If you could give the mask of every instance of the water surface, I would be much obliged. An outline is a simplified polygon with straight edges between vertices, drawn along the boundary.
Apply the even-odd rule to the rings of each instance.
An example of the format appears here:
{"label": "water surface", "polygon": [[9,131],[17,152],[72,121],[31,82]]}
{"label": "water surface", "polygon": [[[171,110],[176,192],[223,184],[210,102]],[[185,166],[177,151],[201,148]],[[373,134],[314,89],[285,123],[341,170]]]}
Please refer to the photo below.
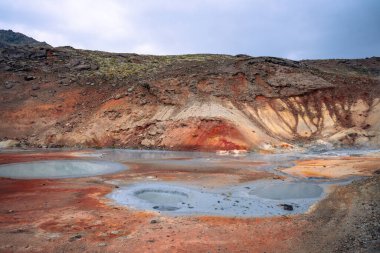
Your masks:
{"label": "water surface", "polygon": [[[119,188],[107,195],[107,196],[118,204],[127,206],[133,209],[140,210],[157,211],[169,215],[207,215],[249,217],[268,216],[292,214],[302,213],[308,210],[310,206],[318,201],[323,195],[323,191],[322,187],[313,184],[314,190],[308,194],[294,194],[293,188],[288,192],[284,191],[283,195],[279,198],[275,195],[268,194],[268,196],[252,194],[252,189],[256,189],[260,187],[263,182],[258,182],[246,183],[235,186],[215,188],[211,189],[186,185],[178,183],[156,182],[141,182],[135,184]],[[284,204],[291,205],[294,210],[290,211],[284,209]],[[303,187],[308,188],[305,184]]]}
{"label": "water surface", "polygon": [[114,173],[128,168],[124,165],[119,163],[94,160],[50,160],[48,161],[44,161],[26,162],[0,165],[0,177],[19,179],[33,179],[66,178],[87,177]]}
{"label": "water surface", "polygon": [[[325,187],[349,182],[354,179],[318,179],[311,178],[305,179],[283,173],[280,169],[293,166],[295,161],[306,159],[329,159],[341,156],[363,156],[380,150],[341,150],[317,152],[273,154],[264,154],[250,153],[237,156],[221,156],[215,153],[201,152],[187,152],[140,150],[103,149],[74,152],[81,160],[54,160],[0,165],[0,177],[21,179],[64,178],[89,177],[114,173],[127,169],[122,163],[143,165],[144,169],[143,173],[158,175],[161,170],[166,174],[173,172],[173,179],[178,171],[186,171],[186,173],[196,173],[200,178],[203,172],[217,171],[229,168],[223,172],[233,176],[236,170],[238,174],[241,170],[254,171],[263,171],[282,176],[271,179],[261,180],[209,188],[203,185],[195,186],[188,182],[171,182],[151,176],[156,181],[150,180],[145,176],[129,177],[125,180],[121,178],[111,182],[119,187],[106,196],[115,204],[127,206],[132,209],[158,212],[170,215],[209,215],[247,217],[285,215],[303,213],[326,195]],[[284,205],[293,207],[285,209]],[[36,152],[41,153],[41,149]]]}

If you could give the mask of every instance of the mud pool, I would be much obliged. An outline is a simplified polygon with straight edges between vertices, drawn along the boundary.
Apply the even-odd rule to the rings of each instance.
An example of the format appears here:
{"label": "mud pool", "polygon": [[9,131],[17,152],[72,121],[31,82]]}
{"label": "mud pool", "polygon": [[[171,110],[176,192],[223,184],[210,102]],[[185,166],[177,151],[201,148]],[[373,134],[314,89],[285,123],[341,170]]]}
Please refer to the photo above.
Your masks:
{"label": "mud pool", "polygon": [[28,162],[0,165],[0,177],[3,177],[17,179],[43,179],[66,178],[87,177],[108,174],[114,173],[128,168],[124,165],[113,162],[101,161],[68,160],[51,160],[49,161],[44,161]]}
{"label": "mud pool", "polygon": [[[309,177],[303,178],[288,174],[281,171],[285,168],[293,167],[297,161],[308,159],[327,159],[343,157],[358,157],[378,152],[378,150],[345,150],[322,152],[271,154],[266,155],[253,153],[223,156],[213,153],[134,150],[104,149],[100,150],[84,150],[73,151],[49,150],[49,155],[64,153],[73,159],[44,160],[44,152],[39,151],[40,161],[12,163],[0,165],[0,177],[25,180],[40,179],[46,179],[83,178],[97,176],[104,185],[110,185],[114,190],[101,198],[111,206],[122,206],[130,210],[154,212],[165,215],[202,215],[240,217],[264,217],[304,213],[309,210],[311,206],[326,196],[331,186],[348,183],[360,176],[352,176],[342,179]],[[31,150],[15,153],[24,158],[36,156],[36,151]],[[209,179],[219,183],[216,185],[207,185]],[[0,153],[6,156],[10,151]],[[251,177],[256,174],[261,176]]]}
{"label": "mud pool", "polygon": [[320,197],[323,192],[323,188],[319,185],[315,184],[300,182],[278,182],[273,181],[269,182],[262,182],[255,184],[249,194],[263,198],[276,200],[293,199],[301,199],[316,198]]}
{"label": "mud pool", "polygon": [[284,205],[291,205],[293,209],[291,213],[295,214],[304,212],[323,195],[323,188],[314,184],[302,184],[300,190],[307,190],[302,194],[295,194],[297,183],[288,189],[285,187],[281,188],[282,194],[278,194],[279,187],[276,183],[270,182],[272,188],[267,186],[268,192],[264,196],[255,194],[255,189],[261,189],[265,182],[243,184],[238,186],[209,189],[196,187],[186,186],[179,184],[155,182],[150,183],[146,182],[127,187],[119,188],[107,196],[116,202],[116,203],[138,209],[157,211],[172,215],[207,215],[240,216],[268,216],[289,214],[289,211],[284,209]]}

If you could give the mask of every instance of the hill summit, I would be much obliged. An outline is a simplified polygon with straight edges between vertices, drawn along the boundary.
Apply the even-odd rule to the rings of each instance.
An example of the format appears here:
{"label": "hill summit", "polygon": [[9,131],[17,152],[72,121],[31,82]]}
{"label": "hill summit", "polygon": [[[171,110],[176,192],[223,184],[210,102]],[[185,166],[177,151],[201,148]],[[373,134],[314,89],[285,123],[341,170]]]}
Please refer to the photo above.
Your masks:
{"label": "hill summit", "polygon": [[0,47],[13,46],[23,46],[27,45],[32,46],[45,46],[43,47],[50,46],[45,42],[40,42],[36,40],[21,33],[15,32],[11,30],[0,30]]}

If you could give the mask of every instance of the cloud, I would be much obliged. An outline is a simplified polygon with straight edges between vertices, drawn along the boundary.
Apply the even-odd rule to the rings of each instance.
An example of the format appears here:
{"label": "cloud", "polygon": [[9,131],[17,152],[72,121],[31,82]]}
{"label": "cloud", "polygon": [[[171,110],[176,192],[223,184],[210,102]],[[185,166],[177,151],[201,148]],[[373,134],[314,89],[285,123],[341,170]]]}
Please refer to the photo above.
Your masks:
{"label": "cloud", "polygon": [[145,44],[140,44],[135,47],[134,47],[132,51],[135,53],[142,54],[157,54],[161,55],[168,54],[163,50],[161,49],[156,45],[148,43],[143,43]]}
{"label": "cloud", "polygon": [[218,53],[233,54],[244,53],[254,55],[268,55],[295,59],[312,58],[344,58],[380,55],[380,31],[377,26],[380,22],[380,16],[377,12],[380,8],[380,1],[374,0],[311,0],[306,2],[299,0],[199,0],[185,1],[163,0],[64,0],[36,0],[32,1],[16,0],[1,0],[0,5],[0,26],[5,29],[13,29],[56,46],[71,45],[75,47],[116,52],[133,52],[149,54]]}

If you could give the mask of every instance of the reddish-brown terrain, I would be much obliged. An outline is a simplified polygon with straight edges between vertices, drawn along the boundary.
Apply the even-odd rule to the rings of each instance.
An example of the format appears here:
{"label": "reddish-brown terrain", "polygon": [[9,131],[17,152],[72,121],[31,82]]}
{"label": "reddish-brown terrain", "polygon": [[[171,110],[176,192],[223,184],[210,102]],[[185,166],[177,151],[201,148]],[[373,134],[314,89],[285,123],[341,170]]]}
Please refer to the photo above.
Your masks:
{"label": "reddish-brown terrain", "polygon": [[[155,212],[140,211],[114,204],[104,196],[116,187],[110,183],[112,180],[127,183],[149,180],[180,181],[210,187],[268,178],[279,178],[269,173],[248,171],[239,164],[225,164],[200,170],[196,167],[158,167],[154,164],[134,164],[128,163],[130,170],[111,175],[83,178],[52,180],[48,179],[28,180],[0,179],[0,252],[301,252],[377,252],[379,236],[379,178],[378,171],[374,173],[371,165],[364,166],[355,174],[371,175],[370,178],[345,186],[336,187],[328,197],[320,202],[307,213],[303,214],[272,217],[254,217],[250,218],[207,216],[180,216],[162,215]],[[65,152],[55,152],[45,156],[41,153],[17,154],[0,154],[1,164],[12,162],[24,162],[29,160],[66,159],[76,154]],[[371,157],[343,158],[331,161],[337,165],[344,164],[348,158],[355,163],[372,158],[372,164],[380,164],[379,155]],[[303,163],[329,163],[325,159],[303,161]]]}
{"label": "reddish-brown terrain", "polygon": [[[15,179],[0,177],[0,252],[301,252],[380,252],[380,213],[379,154],[323,157],[296,160],[275,173],[257,169],[268,164],[264,161],[238,160],[243,151],[269,153],[280,151],[306,151],[310,149],[322,150],[336,148],[380,148],[380,57],[352,60],[314,60],[294,61],[271,57],[252,57],[244,55],[196,55],[160,56],[110,53],[75,49],[70,47],[54,47],[21,36],[22,43],[17,42],[18,37],[8,31],[13,43],[0,41],[0,165],[34,161],[77,159],[86,159],[82,151],[54,151],[47,149],[35,151],[8,150],[3,148],[102,147],[211,151],[234,158],[206,165],[170,163],[171,159],[157,162],[137,161],[122,162],[130,168],[113,174],[79,178],[55,179]],[[291,177],[299,181],[347,182],[348,184],[330,187],[325,197],[314,205],[305,213],[291,215],[260,217],[243,217],[192,215],[173,216],[114,204],[106,195],[122,186],[143,182],[176,182],[207,188],[227,186],[262,180],[283,181]],[[349,183],[350,177],[355,177],[356,181]],[[175,157],[179,161],[188,158]]]}
{"label": "reddish-brown terrain", "polygon": [[45,44],[38,45],[2,45],[0,57],[0,140],[16,140],[1,145],[15,145],[41,147],[127,147],[181,150],[230,150],[235,149],[272,151],[278,149],[300,148],[315,145],[330,147],[354,146],[379,147],[380,111],[380,57],[355,60],[318,60],[294,61],[270,57],[210,55],[154,56],[149,55],[121,54],[79,50],[68,47],[53,48]]}

